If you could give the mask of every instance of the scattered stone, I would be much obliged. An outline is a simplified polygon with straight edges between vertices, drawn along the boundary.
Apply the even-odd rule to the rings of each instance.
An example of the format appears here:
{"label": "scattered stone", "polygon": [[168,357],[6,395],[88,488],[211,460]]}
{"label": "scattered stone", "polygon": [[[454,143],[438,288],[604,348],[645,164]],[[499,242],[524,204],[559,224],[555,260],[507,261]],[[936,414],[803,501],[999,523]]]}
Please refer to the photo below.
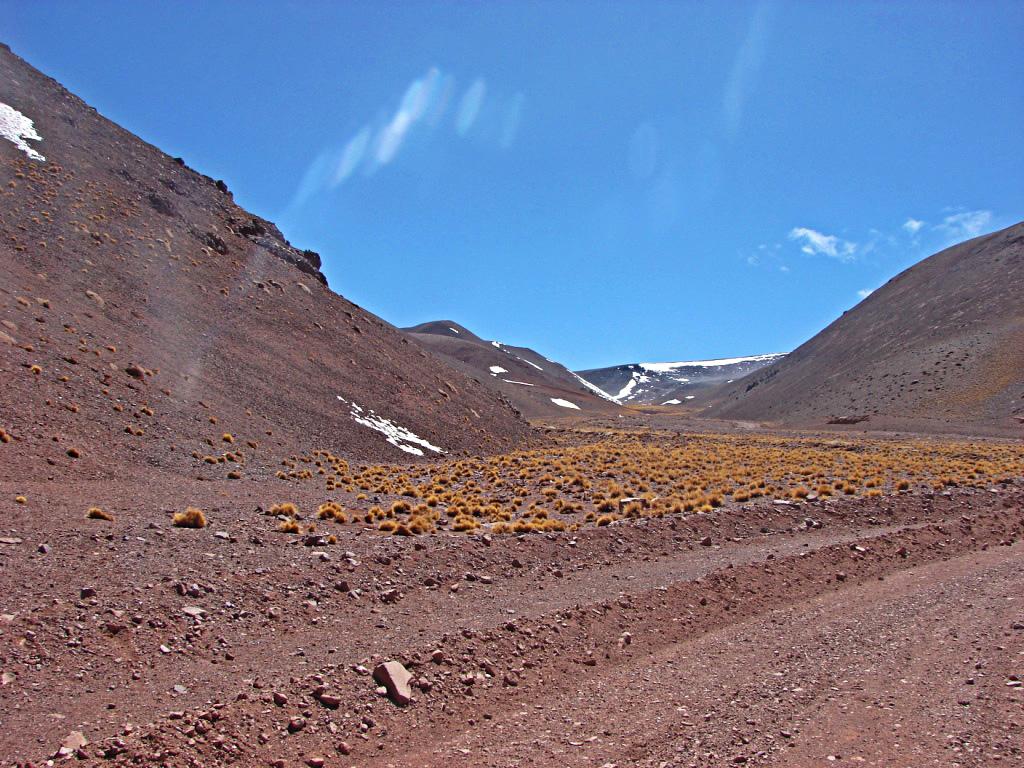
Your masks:
{"label": "scattered stone", "polygon": [[84,734],[80,731],[72,731],[65,738],[54,756],[56,758],[68,758],[80,751],[89,743]]}
{"label": "scattered stone", "polygon": [[321,693],[316,697],[320,704],[329,709],[339,709],[341,701],[340,697],[326,693]]}
{"label": "scattered stone", "polygon": [[299,716],[291,718],[288,722],[287,727],[288,733],[295,733],[301,731],[306,727],[306,720]]}
{"label": "scattered stone", "polygon": [[412,701],[412,693],[410,682],[412,675],[401,663],[393,660],[377,665],[373,671],[373,678],[385,688],[388,696],[394,703],[404,706]]}
{"label": "scattered stone", "polygon": [[288,701],[288,697],[284,694],[280,692],[275,691],[272,695],[273,700],[276,705],[280,707],[287,705]]}
{"label": "scattered stone", "polygon": [[199,607],[193,606],[187,606],[181,609],[183,613],[195,619],[200,619],[206,615],[207,611]]}

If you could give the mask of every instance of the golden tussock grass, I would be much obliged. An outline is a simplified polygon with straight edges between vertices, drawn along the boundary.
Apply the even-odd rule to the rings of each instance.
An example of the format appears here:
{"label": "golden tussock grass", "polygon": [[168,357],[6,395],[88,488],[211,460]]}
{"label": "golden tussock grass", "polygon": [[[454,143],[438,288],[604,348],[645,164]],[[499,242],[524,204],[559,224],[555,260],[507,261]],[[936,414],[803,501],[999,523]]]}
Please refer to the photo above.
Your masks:
{"label": "golden tussock grass", "polygon": [[187,507],[184,511],[175,513],[172,519],[172,525],[176,527],[191,528],[205,528],[208,522],[205,513],[201,510],[195,507]]}

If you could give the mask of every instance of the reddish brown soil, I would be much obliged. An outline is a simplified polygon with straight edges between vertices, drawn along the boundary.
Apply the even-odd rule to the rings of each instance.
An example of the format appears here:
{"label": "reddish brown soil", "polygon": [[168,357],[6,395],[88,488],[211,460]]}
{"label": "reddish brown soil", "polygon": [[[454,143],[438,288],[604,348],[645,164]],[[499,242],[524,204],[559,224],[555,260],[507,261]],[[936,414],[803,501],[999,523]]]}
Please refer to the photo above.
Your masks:
{"label": "reddish brown soil", "polygon": [[[48,758],[71,731],[82,731],[91,742],[81,750],[87,762],[144,765],[294,765],[322,755],[328,765],[720,765],[730,763],[785,765],[847,764],[983,765],[995,755],[1018,761],[1024,754],[1013,730],[1023,722],[1021,690],[1012,683],[1024,673],[1024,610],[1016,598],[1024,586],[1024,550],[1018,541],[1024,531],[1024,487],[804,504],[791,508],[766,503],[737,510],[584,529],[577,533],[494,538],[440,535],[410,541],[354,527],[339,527],[336,547],[306,548],[298,538],[271,533],[245,502],[246,485],[219,502],[213,483],[164,488],[155,482],[111,523],[81,519],[92,490],[29,483],[30,504],[8,509],[0,552],[3,611],[0,664],[9,677],[0,690],[4,764]],[[407,708],[376,695],[374,682],[356,669],[386,659],[402,660],[425,686]],[[188,493],[211,510],[211,527],[201,530],[170,528],[159,493]],[[339,702],[326,708],[314,695],[320,685]],[[288,721],[303,717],[305,728],[289,735]],[[205,610],[198,620],[181,612],[186,606]]]}

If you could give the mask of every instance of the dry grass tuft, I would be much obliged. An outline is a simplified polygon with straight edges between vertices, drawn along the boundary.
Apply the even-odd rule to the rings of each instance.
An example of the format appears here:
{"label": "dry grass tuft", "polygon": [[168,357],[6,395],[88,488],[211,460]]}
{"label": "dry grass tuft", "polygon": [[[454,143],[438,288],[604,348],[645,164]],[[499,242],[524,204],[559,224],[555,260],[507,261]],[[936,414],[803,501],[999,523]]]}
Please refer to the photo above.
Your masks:
{"label": "dry grass tuft", "polygon": [[176,527],[191,528],[205,528],[207,524],[207,519],[203,511],[195,507],[187,507],[185,511],[181,512],[175,513],[172,519],[172,525]]}
{"label": "dry grass tuft", "polygon": [[86,514],[86,519],[94,519],[114,522],[114,516],[110,513],[105,511],[98,507],[90,507]]}
{"label": "dry grass tuft", "polygon": [[280,522],[277,529],[279,532],[291,534],[296,534],[300,533],[300,527],[297,521],[293,519],[289,519]]}

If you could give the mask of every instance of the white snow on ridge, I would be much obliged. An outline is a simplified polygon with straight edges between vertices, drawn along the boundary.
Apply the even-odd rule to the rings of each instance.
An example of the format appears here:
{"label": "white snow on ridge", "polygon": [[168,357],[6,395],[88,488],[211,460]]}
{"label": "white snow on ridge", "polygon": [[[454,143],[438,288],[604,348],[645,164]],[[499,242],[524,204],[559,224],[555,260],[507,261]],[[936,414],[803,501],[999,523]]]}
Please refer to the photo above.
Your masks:
{"label": "white snow on ridge", "polygon": [[540,371],[543,371],[543,368],[530,361],[520,357],[516,358],[525,363],[531,366]]}
{"label": "white snow on ridge", "polygon": [[384,435],[387,442],[408,453],[420,456],[424,455],[423,451],[417,445],[437,453],[445,453],[442,449],[419,437],[409,430],[375,414],[373,410],[364,413],[364,409],[354,402],[350,403],[337,394],[338,400],[349,405],[351,418],[357,423],[372,429]]}
{"label": "white snow on ridge", "polygon": [[502,373],[508,373],[508,371],[502,367],[497,365],[492,365],[489,369],[493,376]]}
{"label": "white snow on ridge", "polygon": [[577,374],[575,372],[569,371],[569,373],[579,381],[579,383],[599,396],[610,401],[615,402],[615,398],[603,390],[598,387]]}
{"label": "white snow on ridge", "polygon": [[612,399],[617,402],[621,402],[623,399],[627,399],[637,385],[647,383],[650,379],[646,376],[642,374],[634,372],[629,380],[626,384],[617,394],[612,396]]}
{"label": "white snow on ridge", "polygon": [[0,136],[10,141],[30,158],[39,161],[45,161],[45,157],[29,145],[26,140],[42,141],[42,137],[37,133],[32,120],[8,105],[0,101]]}
{"label": "white snow on ridge", "polygon": [[656,363],[650,362],[636,364],[642,369],[649,372],[659,373],[670,372],[683,367],[716,367],[746,362],[752,362],[770,360],[783,356],[783,353],[750,356],[707,360]]}
{"label": "white snow on ridge", "polygon": [[670,405],[681,404],[681,401],[679,399],[673,398],[662,403],[662,405]]}
{"label": "white snow on ridge", "polygon": [[580,410],[579,406],[569,401],[559,398],[550,398],[551,402],[559,406],[572,409]]}
{"label": "white snow on ridge", "polygon": [[495,341],[491,341],[491,345],[499,349],[501,349],[503,345],[499,342]]}
{"label": "white snow on ridge", "polygon": [[457,329],[453,327],[449,327],[448,329],[454,333],[456,334],[460,334],[460,333]]}
{"label": "white snow on ridge", "polygon": [[502,379],[503,382],[533,387],[535,384],[519,381],[514,380]]}

